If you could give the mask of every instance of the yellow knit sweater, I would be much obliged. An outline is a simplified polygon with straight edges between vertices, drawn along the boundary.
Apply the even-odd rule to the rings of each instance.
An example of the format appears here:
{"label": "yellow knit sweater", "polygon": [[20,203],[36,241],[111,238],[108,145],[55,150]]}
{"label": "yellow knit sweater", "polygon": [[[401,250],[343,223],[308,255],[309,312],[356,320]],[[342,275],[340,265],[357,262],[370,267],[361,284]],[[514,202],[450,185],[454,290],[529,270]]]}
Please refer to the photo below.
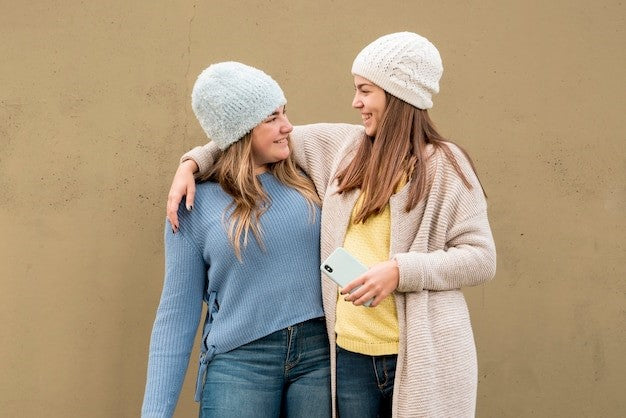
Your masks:
{"label": "yellow knit sweater", "polygon": [[[399,337],[398,330],[398,322],[394,295],[392,293],[374,308],[362,306],[356,306],[351,302],[344,301],[344,295],[339,295],[337,301],[337,316],[335,327],[337,345],[349,351],[374,356],[393,354],[397,354]],[[389,204],[382,213],[369,217],[365,223],[354,224],[353,219],[362,204],[363,195],[361,195],[353,210],[343,246],[349,252],[365,265],[370,266],[389,259],[391,219]]]}

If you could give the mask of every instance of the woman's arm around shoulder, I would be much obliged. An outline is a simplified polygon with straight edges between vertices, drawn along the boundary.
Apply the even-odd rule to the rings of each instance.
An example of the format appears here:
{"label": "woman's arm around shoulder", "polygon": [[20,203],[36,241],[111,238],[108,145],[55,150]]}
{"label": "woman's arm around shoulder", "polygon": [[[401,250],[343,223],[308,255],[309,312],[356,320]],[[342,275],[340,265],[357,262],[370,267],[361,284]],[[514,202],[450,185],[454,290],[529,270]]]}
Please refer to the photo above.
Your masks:
{"label": "woman's arm around shoulder", "polygon": [[220,152],[220,150],[214,142],[210,142],[205,145],[196,147],[184,154],[181,158],[179,166],[175,174],[168,194],[167,209],[166,208],[167,218],[171,224],[173,233],[177,231],[179,227],[178,212],[180,202],[186,195],[186,210],[192,211],[195,198],[195,178],[208,172],[213,165]]}
{"label": "woman's arm around shoulder", "polygon": [[314,182],[319,195],[323,199],[326,189],[343,157],[364,137],[365,133],[363,126],[340,123],[318,123],[306,125],[295,126],[291,135],[293,150],[292,150],[295,161]]}
{"label": "woman's arm around shoulder", "polygon": [[197,175],[201,176],[207,173],[212,167],[215,161],[221,152],[217,145],[212,141],[202,146],[197,146],[183,155],[180,160],[181,164],[186,161],[193,160],[197,165]]}
{"label": "woman's arm around shoulder", "polygon": [[[318,192],[322,198],[330,179],[333,168],[338,162],[339,156],[343,155],[342,149],[353,144],[365,134],[362,126],[337,123],[321,123],[308,125],[296,126],[291,134],[292,151],[296,164],[302,168],[304,172],[312,178]],[[178,207],[183,197],[187,195],[187,211],[192,210],[194,201],[195,189],[195,176],[201,176],[207,173],[212,167],[220,151],[215,142],[210,142],[203,146],[196,147],[183,155],[179,166],[175,175],[168,195],[167,210],[167,216],[174,232],[179,229]]]}

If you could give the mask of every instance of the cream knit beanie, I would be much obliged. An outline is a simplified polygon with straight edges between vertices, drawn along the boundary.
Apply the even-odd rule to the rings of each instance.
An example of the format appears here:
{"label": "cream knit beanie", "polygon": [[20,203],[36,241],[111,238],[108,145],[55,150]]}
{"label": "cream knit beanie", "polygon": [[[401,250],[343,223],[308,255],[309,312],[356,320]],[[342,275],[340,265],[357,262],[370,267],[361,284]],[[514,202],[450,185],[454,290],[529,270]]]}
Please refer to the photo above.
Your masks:
{"label": "cream knit beanie", "polygon": [[236,62],[220,62],[212,65],[205,69],[198,77],[194,85],[191,97],[193,111],[209,139],[214,141],[221,150],[225,150],[233,143],[240,139],[286,102],[284,94],[277,82],[261,70]]}
{"label": "cream knit beanie", "polygon": [[433,107],[432,96],[439,92],[439,81],[443,72],[441,57],[435,46],[425,38],[417,34],[409,32],[400,32],[382,36],[367,46],[358,54],[353,63],[352,70],[352,75],[358,75],[367,79],[391,94],[421,109],[428,109]]}

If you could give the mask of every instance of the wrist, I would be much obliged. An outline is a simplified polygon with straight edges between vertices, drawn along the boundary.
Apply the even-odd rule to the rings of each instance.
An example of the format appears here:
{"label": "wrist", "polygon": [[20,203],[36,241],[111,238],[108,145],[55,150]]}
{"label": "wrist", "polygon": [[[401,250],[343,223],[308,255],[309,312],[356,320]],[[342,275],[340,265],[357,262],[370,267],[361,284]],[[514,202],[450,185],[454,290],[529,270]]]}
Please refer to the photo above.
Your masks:
{"label": "wrist", "polygon": [[392,267],[399,273],[399,268],[397,260],[394,258],[393,258],[388,261],[390,262]]}
{"label": "wrist", "polygon": [[179,166],[179,170],[183,170],[188,171],[192,174],[194,174],[199,171],[199,168],[196,162],[192,159],[188,159],[182,162],[181,162]]}
{"label": "wrist", "polygon": [[394,272],[395,289],[396,288],[399,286],[400,272],[397,260],[394,258],[393,257],[390,261],[391,264]]}

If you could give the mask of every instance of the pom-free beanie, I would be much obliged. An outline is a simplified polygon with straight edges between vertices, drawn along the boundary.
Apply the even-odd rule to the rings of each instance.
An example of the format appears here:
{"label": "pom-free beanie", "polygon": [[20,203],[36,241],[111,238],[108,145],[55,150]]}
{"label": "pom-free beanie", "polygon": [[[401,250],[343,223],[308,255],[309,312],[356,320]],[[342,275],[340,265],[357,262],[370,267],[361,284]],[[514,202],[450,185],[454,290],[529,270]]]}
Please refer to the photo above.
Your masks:
{"label": "pom-free beanie", "polygon": [[412,32],[400,32],[382,36],[367,46],[358,54],[353,63],[352,70],[352,75],[358,75],[367,79],[391,94],[421,109],[428,109],[433,107],[432,96],[439,92],[439,81],[443,72],[441,57],[435,46],[425,38]]}
{"label": "pom-free beanie", "polygon": [[249,132],[278,108],[286,103],[286,99],[282,90],[275,80],[259,69],[237,62],[220,62],[212,65],[205,69],[198,77],[194,85],[191,97],[193,111],[209,139],[214,141],[220,149],[224,150]]}

